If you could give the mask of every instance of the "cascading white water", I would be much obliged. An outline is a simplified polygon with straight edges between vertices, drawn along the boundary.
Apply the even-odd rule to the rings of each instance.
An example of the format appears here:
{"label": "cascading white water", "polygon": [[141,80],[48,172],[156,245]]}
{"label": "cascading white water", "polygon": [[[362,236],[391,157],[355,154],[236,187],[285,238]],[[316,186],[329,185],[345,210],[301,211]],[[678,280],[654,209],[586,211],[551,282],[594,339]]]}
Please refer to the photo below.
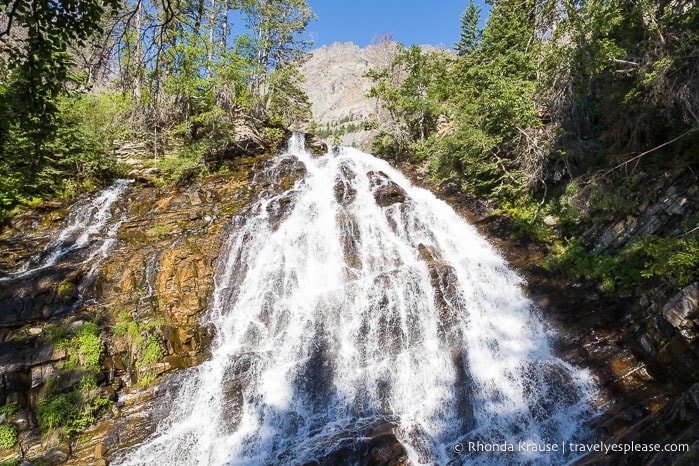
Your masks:
{"label": "cascading white water", "polygon": [[125,193],[132,180],[117,180],[112,185],[93,196],[77,203],[70,207],[65,225],[41,252],[32,257],[16,272],[0,278],[1,282],[25,277],[52,266],[71,251],[88,248],[89,252],[83,262],[89,262],[95,257],[104,258],[107,251],[113,245],[118,227],[124,221],[123,214],[118,222],[110,224],[112,217],[112,207]]}
{"label": "cascading white water", "polygon": [[[468,464],[558,464],[571,460],[556,453],[476,453],[453,447],[459,442],[558,443],[584,439],[583,420],[591,415],[595,392],[589,375],[553,356],[543,324],[519,289],[520,281],[488,243],[446,205],[424,190],[416,188],[385,162],[353,149],[343,148],[339,154],[313,157],[303,149],[303,136],[295,135],[286,151],[256,180],[269,188],[245,214],[231,219],[229,243],[222,253],[210,314],[217,331],[211,359],[192,372],[170,413],[150,440],[116,459],[123,465],[171,464],[194,465],[300,464],[339,448],[377,423],[388,424],[406,449],[412,464],[444,464],[456,459]],[[290,189],[283,191],[284,177],[295,170],[304,174]],[[353,464],[351,454],[342,464]]]}

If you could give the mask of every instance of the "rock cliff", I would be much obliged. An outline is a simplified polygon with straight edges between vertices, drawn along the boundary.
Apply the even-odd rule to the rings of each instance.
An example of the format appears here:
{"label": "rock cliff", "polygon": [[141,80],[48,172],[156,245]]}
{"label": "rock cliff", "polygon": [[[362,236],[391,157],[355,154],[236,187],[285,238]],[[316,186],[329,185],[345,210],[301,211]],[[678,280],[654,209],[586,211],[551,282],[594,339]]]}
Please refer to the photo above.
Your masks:
{"label": "rock cliff", "polygon": [[[299,69],[306,80],[301,86],[308,96],[311,103],[315,127],[314,131],[332,143],[334,134],[339,134],[341,145],[358,147],[363,150],[370,150],[375,131],[366,129],[362,124],[388,117],[374,99],[365,96],[372,84],[370,79],[363,75],[371,69],[380,70],[389,65],[398,52],[398,44],[389,40],[362,48],[351,42],[345,43],[336,43],[313,50]],[[421,46],[426,51],[438,50],[430,46]]]}

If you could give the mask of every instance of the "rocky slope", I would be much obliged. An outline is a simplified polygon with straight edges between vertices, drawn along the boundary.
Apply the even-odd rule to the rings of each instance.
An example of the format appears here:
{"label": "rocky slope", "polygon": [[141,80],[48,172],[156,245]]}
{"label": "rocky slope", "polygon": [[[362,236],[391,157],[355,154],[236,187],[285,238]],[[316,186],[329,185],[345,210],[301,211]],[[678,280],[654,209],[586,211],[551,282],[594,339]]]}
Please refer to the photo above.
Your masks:
{"label": "rocky slope", "polygon": [[[4,346],[0,363],[3,385],[1,404],[17,406],[18,412],[9,418],[19,429],[19,443],[3,453],[5,458],[17,457],[34,462],[59,463],[69,460],[75,464],[85,464],[102,459],[111,448],[138,441],[152,431],[152,426],[144,426],[137,414],[146,409],[148,399],[158,391],[149,386],[149,381],[165,373],[195,364],[205,358],[209,332],[198,321],[213,285],[212,270],[226,221],[239,203],[216,204],[222,199],[246,200],[247,166],[243,164],[230,173],[209,179],[202,185],[176,189],[140,185],[132,187],[122,205],[126,218],[117,235],[117,245],[102,263],[93,283],[78,293],[78,289],[89,271],[81,261],[69,256],[48,270],[17,283],[11,282],[0,291],[3,310],[2,342]],[[42,401],[68,393],[84,394],[79,386],[84,375],[93,376],[98,387],[113,403],[110,409],[100,413],[108,419],[77,435],[53,434],[43,439],[40,427]],[[83,364],[69,364],[72,351],[82,351],[52,337],[55,328],[64,334],[79,328],[86,322],[95,322],[100,326],[101,365],[89,374]],[[29,221],[51,224],[59,219],[54,211],[44,215],[35,211],[14,218],[2,237],[4,245],[22,235],[21,225]],[[158,357],[145,361],[140,357],[149,341],[155,341]],[[126,333],[115,331],[119,325],[134,329]],[[21,254],[3,258],[7,264]],[[67,379],[57,387],[55,380]]]}

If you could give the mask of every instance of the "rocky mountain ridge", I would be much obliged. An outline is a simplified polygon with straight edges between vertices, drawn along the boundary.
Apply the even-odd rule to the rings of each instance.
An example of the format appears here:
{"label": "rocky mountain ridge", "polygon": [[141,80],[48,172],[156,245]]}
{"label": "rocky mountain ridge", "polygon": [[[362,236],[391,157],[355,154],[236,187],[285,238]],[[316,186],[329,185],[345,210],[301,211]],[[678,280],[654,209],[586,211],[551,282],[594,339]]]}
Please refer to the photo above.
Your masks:
{"label": "rocky mountain ridge", "polygon": [[[347,146],[354,146],[366,151],[370,150],[375,131],[364,127],[364,124],[387,117],[386,112],[379,107],[375,99],[365,96],[373,83],[364,73],[372,69],[380,70],[389,65],[399,51],[399,44],[391,41],[384,41],[361,48],[352,42],[342,43],[335,43],[329,46],[323,46],[310,52],[307,60],[301,65],[300,70],[306,81],[300,85],[309,98],[313,115],[313,122],[309,130],[316,133],[328,142],[332,142],[333,134],[338,134],[340,144]],[[436,51],[436,47],[425,45],[420,47],[425,51]]]}

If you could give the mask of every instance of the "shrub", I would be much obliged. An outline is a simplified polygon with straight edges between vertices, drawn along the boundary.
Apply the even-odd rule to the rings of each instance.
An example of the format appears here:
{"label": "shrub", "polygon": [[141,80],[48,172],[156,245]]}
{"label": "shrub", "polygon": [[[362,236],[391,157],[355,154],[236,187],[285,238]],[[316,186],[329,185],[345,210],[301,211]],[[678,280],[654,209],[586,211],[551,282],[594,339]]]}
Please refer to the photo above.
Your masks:
{"label": "shrub", "polygon": [[44,432],[50,432],[61,427],[67,435],[80,432],[93,423],[98,412],[108,409],[112,403],[108,398],[97,395],[95,391],[97,387],[94,377],[88,375],[82,378],[77,388],[67,393],[53,394],[41,399],[37,411],[41,427]]}
{"label": "shrub", "polygon": [[0,414],[4,414],[9,417],[14,415],[17,411],[17,406],[13,404],[8,404],[1,407],[0,408]]}
{"label": "shrub", "polygon": [[73,336],[58,342],[58,346],[68,351],[68,361],[67,365],[69,368],[80,367],[85,368],[93,372],[99,370],[100,364],[100,360],[104,346],[99,338],[100,330],[99,326],[93,323],[85,323],[77,328]]}
{"label": "shrub", "polygon": [[16,444],[18,439],[18,435],[16,427],[11,424],[2,424],[0,427],[0,449],[7,449],[11,448]]}
{"label": "shrub", "polygon": [[163,353],[158,341],[157,337],[151,336],[145,346],[140,353],[138,359],[136,363],[137,367],[147,366],[158,362],[163,358]]}

